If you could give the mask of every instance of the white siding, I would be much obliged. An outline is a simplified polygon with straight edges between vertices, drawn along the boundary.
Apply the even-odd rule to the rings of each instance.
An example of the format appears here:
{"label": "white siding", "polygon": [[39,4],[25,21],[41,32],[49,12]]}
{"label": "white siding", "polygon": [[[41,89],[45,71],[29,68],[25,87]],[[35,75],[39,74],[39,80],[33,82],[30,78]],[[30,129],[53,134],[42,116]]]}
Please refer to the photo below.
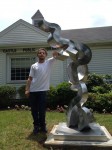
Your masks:
{"label": "white siding", "polygon": [[54,85],[55,86],[64,81],[63,74],[63,62],[59,60],[57,60],[53,66],[51,74],[51,85]]}
{"label": "white siding", "polygon": [[69,79],[68,78],[67,67],[69,63],[67,62],[71,60],[67,59],[63,62],[63,66],[64,70],[63,68],[64,81],[68,81]]}
{"label": "white siding", "polygon": [[112,49],[93,49],[92,52],[92,58],[89,64],[88,63],[89,71],[90,72],[100,74],[112,74]]}
{"label": "white siding", "polygon": [[[64,81],[64,79],[63,72],[64,74],[63,69],[63,61],[57,60],[56,61],[53,66],[52,69],[51,73],[51,77],[50,84],[54,86],[55,86]],[[52,55],[52,51],[49,51],[48,53],[48,57],[51,57]]]}
{"label": "white siding", "polygon": [[0,53],[0,85],[5,84],[6,84],[6,54],[1,52]]}
{"label": "white siding", "polygon": [[33,28],[28,28],[28,27],[22,24],[19,24],[19,25],[12,29],[12,30],[5,34],[1,37],[0,38],[0,44],[17,44],[28,43],[26,44],[35,43],[40,43],[45,42],[47,41],[47,37],[43,35],[39,32],[38,33],[38,28],[37,31],[33,30],[31,29]]}

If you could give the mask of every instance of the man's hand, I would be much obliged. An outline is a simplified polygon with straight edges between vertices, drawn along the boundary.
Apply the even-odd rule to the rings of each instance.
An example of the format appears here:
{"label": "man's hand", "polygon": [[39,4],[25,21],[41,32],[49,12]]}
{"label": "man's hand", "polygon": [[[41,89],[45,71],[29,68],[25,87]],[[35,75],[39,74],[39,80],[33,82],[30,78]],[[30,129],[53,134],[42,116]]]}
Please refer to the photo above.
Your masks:
{"label": "man's hand", "polygon": [[25,92],[26,97],[28,98],[30,94],[30,93],[27,89]]}
{"label": "man's hand", "polygon": [[54,58],[55,58],[60,54],[56,51],[52,51],[54,52],[52,54]]}
{"label": "man's hand", "polygon": [[28,98],[30,94],[30,90],[28,89],[30,89],[30,85],[33,78],[30,76],[29,77],[26,84],[25,94],[27,98]]}

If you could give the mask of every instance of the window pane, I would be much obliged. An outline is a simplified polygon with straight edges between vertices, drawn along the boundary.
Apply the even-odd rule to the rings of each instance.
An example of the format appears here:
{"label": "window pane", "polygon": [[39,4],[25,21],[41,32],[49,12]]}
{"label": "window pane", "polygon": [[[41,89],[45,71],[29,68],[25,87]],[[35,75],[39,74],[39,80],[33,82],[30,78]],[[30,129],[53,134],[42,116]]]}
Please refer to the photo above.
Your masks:
{"label": "window pane", "polygon": [[29,74],[31,63],[32,65],[35,61],[35,57],[30,57],[26,58],[12,58],[11,61],[11,80],[27,80]]}

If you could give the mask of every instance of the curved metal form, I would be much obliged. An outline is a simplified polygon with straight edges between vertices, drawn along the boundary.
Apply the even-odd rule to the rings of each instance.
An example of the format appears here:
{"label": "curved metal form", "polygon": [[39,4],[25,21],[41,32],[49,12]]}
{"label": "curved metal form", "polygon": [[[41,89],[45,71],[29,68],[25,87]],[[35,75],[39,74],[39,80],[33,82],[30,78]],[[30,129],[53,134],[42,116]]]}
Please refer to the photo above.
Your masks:
{"label": "curved metal form", "polygon": [[63,49],[59,52],[59,56],[56,58],[60,60],[64,60],[69,57],[70,57],[72,61],[68,66],[67,68],[68,72],[69,81],[71,84],[71,90],[76,91],[77,91],[77,96],[72,99],[68,108],[67,113],[67,126],[71,128],[78,128],[78,130],[82,131],[85,129],[89,128],[89,123],[92,122],[93,122],[94,118],[92,112],[87,108],[82,105],[87,101],[88,95],[88,93],[87,88],[85,83],[87,79],[88,72],[88,68],[87,65],[90,61],[92,57],[92,54],[90,48],[86,45],[82,43],[75,43],[74,41],[67,39],[63,38],[60,36],[61,30],[60,26],[54,23],[50,23],[44,20],[41,20],[38,25],[40,29],[46,32],[50,32],[47,42],[51,47],[56,48]]}

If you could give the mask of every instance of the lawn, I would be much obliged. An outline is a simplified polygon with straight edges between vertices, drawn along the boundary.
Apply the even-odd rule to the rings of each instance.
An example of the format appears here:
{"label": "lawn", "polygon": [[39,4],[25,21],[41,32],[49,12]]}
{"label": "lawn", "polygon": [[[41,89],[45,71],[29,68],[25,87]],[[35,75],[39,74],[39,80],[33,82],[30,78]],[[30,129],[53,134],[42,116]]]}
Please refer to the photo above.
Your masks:
{"label": "lawn", "polygon": [[[47,149],[43,144],[49,133],[54,125],[58,124],[60,122],[65,122],[66,120],[66,118],[65,113],[53,112],[47,112],[46,117],[47,122],[48,134],[46,135],[41,134],[43,133],[39,133],[39,135],[35,136],[32,133],[33,126],[32,123],[32,117],[30,111],[22,110],[7,110],[3,111],[0,111],[0,150],[40,150],[47,150]],[[96,121],[97,122],[101,125],[106,127],[112,136],[112,115],[110,114],[94,114]]]}

